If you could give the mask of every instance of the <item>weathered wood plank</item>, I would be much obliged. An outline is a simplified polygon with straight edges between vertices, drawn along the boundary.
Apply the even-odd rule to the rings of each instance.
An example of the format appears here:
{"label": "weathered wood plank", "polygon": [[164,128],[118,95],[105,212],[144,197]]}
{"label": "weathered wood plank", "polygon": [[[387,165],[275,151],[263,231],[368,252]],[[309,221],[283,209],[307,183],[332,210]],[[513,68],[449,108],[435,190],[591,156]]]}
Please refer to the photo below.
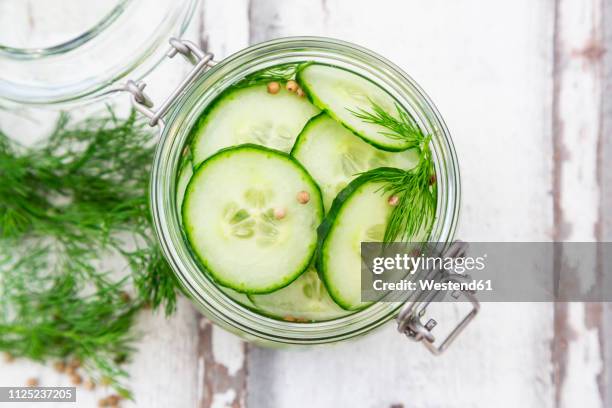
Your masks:
{"label": "weathered wood plank", "polygon": [[[138,322],[137,330],[145,335],[138,345],[138,352],[133,363],[129,366],[130,384],[134,391],[134,404],[123,403],[125,407],[132,406],[163,407],[176,406],[195,407],[200,396],[200,386],[198,382],[199,361],[196,357],[199,349],[198,332],[199,314],[187,299],[181,297],[176,314],[167,319],[162,312],[153,314],[143,313]],[[153,100],[159,104],[181,81],[191,68],[190,64],[182,58],[163,61],[145,80],[149,84],[147,90]],[[184,36],[188,38],[198,38],[200,30],[195,17]],[[126,106],[129,98],[119,94],[115,102],[122,106]],[[176,384],[182,384],[178,393]]]}
{"label": "weathered wood plank", "polygon": [[248,346],[233,335],[215,326],[205,318],[201,318],[200,322],[198,355],[201,363],[200,372],[202,376],[197,383],[200,388],[199,407],[230,407],[235,408],[244,407],[247,393],[247,358]]}
{"label": "weathered wood plank", "polygon": [[247,46],[249,41],[249,0],[233,0],[229,2],[223,2],[215,0],[202,0],[203,5],[202,9],[201,24],[201,42],[208,43],[208,50],[214,53],[218,59],[225,57]]}
{"label": "weathered wood plank", "polygon": [[[557,0],[555,12],[553,142],[554,155],[553,186],[555,228],[554,237],[556,241],[595,241],[602,239],[601,198],[602,96],[604,72],[603,59],[603,1],[596,0],[577,3],[565,0]],[[604,344],[603,327],[603,304],[557,303],[555,307],[555,339],[553,346],[555,401],[557,406],[604,406],[603,355]],[[587,266],[598,255],[593,253],[593,259],[583,259],[584,265],[578,266],[580,275],[572,277],[581,284],[590,279],[598,279],[596,270],[589,276]],[[558,262],[560,271],[569,274],[561,252]]]}
{"label": "weathered wood plank", "polygon": [[[331,36],[362,44],[397,62],[425,88],[441,110],[453,134],[460,161],[463,179],[463,212],[459,236],[465,240],[547,241],[552,235],[552,201],[550,196],[551,152],[552,64],[553,2],[516,2],[378,1],[374,7],[370,1],[345,2],[330,0],[320,2],[253,0],[251,6],[251,41],[259,41],[273,37],[309,34]],[[397,404],[414,407],[441,406],[553,406],[550,345],[552,338],[552,306],[545,304],[486,304],[474,325],[467,330],[445,357],[435,358],[396,334],[392,325],[372,335],[356,341],[302,352],[253,349],[250,354],[249,401],[252,407],[275,406],[300,406],[304,400],[315,406],[389,406]]]}
{"label": "weathered wood plank", "polygon": [[[198,392],[198,385],[196,381],[197,363],[195,358],[197,347],[197,321],[195,312],[192,306],[186,299],[182,298],[178,304],[178,310],[170,319],[164,317],[162,312],[154,314],[144,313],[139,318],[137,330],[145,335],[138,343],[138,351],[133,362],[129,368],[130,378],[129,383],[134,393],[134,404],[123,404],[122,406],[166,407],[171,406],[195,406]],[[179,393],[176,384],[181,384]],[[86,391],[79,390],[83,395]]]}
{"label": "weathered wood plank", "polygon": [[[197,359],[198,363],[198,401],[196,406],[200,408],[244,407],[246,403],[247,387],[247,357],[249,346],[238,338],[213,325],[205,317],[200,317],[199,322]],[[243,0],[228,2],[222,2],[211,0],[204,0],[200,20],[200,45],[208,51],[214,53],[217,60],[241,49],[248,45],[249,28],[248,19],[248,0]]]}
{"label": "weathered wood plank", "polygon": [[[605,37],[604,42],[606,51],[604,55],[604,77],[602,107],[602,127],[601,138],[599,178],[601,187],[601,240],[605,242],[612,242],[612,102],[612,53],[608,50],[612,49],[612,30],[607,27],[612,27],[612,7],[608,4],[604,4],[603,24]],[[609,371],[612,366],[612,341],[608,340],[612,338],[612,302],[604,304],[603,312],[603,336],[605,340],[603,352],[604,356],[603,387],[605,406],[612,406],[612,376]],[[603,265],[605,271],[612,271],[612,265]]]}

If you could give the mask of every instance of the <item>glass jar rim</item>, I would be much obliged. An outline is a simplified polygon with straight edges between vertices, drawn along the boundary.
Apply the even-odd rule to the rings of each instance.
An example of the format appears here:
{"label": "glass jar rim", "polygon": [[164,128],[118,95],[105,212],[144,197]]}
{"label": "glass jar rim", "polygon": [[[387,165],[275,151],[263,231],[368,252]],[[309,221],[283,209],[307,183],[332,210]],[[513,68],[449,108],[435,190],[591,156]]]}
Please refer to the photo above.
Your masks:
{"label": "glass jar rim", "polygon": [[[195,12],[198,0],[157,0],[157,8],[152,8],[148,0],[118,0],[112,9],[100,13],[96,23],[69,39],[47,47],[33,48],[22,48],[0,44],[0,100],[8,104],[48,106],[53,105],[77,105],[101,98],[120,90],[121,86],[118,82],[129,75],[131,79],[137,80],[145,76],[165,58],[168,50],[168,38],[183,35]],[[143,16],[145,9],[155,10]]]}
{"label": "glass jar rim", "polygon": [[94,38],[100,33],[111,25],[121,14],[132,0],[119,0],[112,9],[100,17],[96,23],[71,38],[52,45],[39,47],[19,47],[6,44],[0,43],[0,56],[17,60],[20,59],[29,59],[44,58],[68,52],[84,44]]}
{"label": "glass jar rim", "polygon": [[414,112],[420,125],[432,134],[431,146],[436,168],[438,187],[438,207],[431,241],[450,243],[453,239],[458,220],[460,199],[460,180],[458,162],[450,134],[437,108],[416,82],[393,63],[371,51],[348,42],[322,37],[287,37],[251,46],[221,61],[198,78],[186,91],[168,116],[161,132],[161,137],[153,164],[150,193],[151,207],[155,229],[163,252],[185,292],[206,316],[222,326],[248,339],[293,344],[316,344],[342,340],[368,332],[393,318],[403,303],[378,303],[344,317],[333,320],[309,323],[298,323],[274,319],[252,311],[231,299],[199,268],[184,239],[176,206],[176,180],[181,156],[192,126],[206,106],[227,87],[248,74],[263,68],[288,62],[317,61],[348,68],[375,81],[394,96],[400,105]]}

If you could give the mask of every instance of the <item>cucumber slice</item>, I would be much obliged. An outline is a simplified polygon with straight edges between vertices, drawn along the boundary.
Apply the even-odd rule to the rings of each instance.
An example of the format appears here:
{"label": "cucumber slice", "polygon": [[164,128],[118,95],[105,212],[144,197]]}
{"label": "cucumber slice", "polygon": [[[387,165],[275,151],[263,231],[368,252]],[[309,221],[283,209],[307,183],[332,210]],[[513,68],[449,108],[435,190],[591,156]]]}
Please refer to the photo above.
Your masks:
{"label": "cucumber slice", "polygon": [[272,293],[263,295],[249,295],[250,299],[256,307],[262,312],[276,318],[289,321],[322,321],[335,319],[349,314],[349,312],[340,308],[332,299],[318,276],[315,268],[311,267],[292,283],[286,287]]}
{"label": "cucumber slice", "polygon": [[[321,222],[323,212],[321,196],[318,187],[304,168],[287,154],[260,146],[248,144],[222,150],[205,161],[197,168],[187,188],[183,205],[183,223],[187,238],[195,254],[212,277],[222,285],[243,293],[267,293],[287,285],[299,276],[308,266],[315,250],[317,241],[316,228]],[[310,200],[302,205],[297,199],[307,194]]]}
{"label": "cucumber slice", "polygon": [[320,187],[322,192],[323,200],[326,211],[330,208],[333,200],[342,189],[359,173],[380,167],[391,167],[405,169],[413,168],[418,163],[419,157],[417,152],[413,149],[404,152],[394,153],[382,151],[365,142],[326,114],[321,113],[309,121],[300,134],[290,154],[306,167]]}
{"label": "cucumber slice", "polygon": [[196,166],[207,158],[223,148],[246,143],[258,144],[286,152],[289,152],[305,123],[320,111],[306,99],[281,88],[277,94],[268,93],[266,85],[259,85],[245,88],[228,90],[217,99],[210,108],[205,111],[198,124],[194,128],[194,132],[192,144],[193,152],[193,159]]}
{"label": "cucumber slice", "polygon": [[383,183],[369,181],[362,177],[358,177],[349,184],[338,196],[334,201],[330,210],[318,230],[319,234],[319,241],[317,255],[317,268],[331,296],[338,305],[347,310],[361,310],[371,303],[361,302],[361,242],[382,242],[386,226],[393,207],[388,204],[389,193],[383,193],[381,189]]}
{"label": "cucumber slice", "polygon": [[183,163],[178,176],[176,194],[177,208],[181,208],[187,186],[193,174],[193,168],[192,163],[190,160]]}
{"label": "cucumber slice", "polygon": [[410,148],[410,142],[387,135],[389,129],[376,124],[365,122],[350,112],[372,111],[372,102],[376,103],[391,115],[396,116],[396,102],[394,98],[374,83],[357,74],[340,68],[319,64],[308,64],[299,69],[296,78],[313,103],[333,117],[366,141],[380,149],[391,151],[401,151]]}
{"label": "cucumber slice", "polygon": [[250,308],[255,308],[254,304],[246,294],[238,292],[230,288],[219,286],[219,289],[232,300],[241,305]]}

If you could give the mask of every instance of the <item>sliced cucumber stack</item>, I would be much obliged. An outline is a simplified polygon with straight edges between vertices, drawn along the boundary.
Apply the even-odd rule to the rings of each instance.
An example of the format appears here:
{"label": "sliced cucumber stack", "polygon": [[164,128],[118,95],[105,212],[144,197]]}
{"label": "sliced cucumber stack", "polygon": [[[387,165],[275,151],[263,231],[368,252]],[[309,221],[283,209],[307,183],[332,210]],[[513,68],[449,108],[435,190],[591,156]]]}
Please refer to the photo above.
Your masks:
{"label": "sliced cucumber stack", "polygon": [[320,64],[307,64],[298,70],[297,80],[316,106],[324,110],[331,116],[369,143],[380,149],[390,151],[399,151],[406,150],[411,146],[411,142],[399,137],[392,137],[388,128],[372,123],[367,122],[357,117],[354,113],[371,112],[373,103],[379,106],[390,115],[396,115],[396,101],[386,92],[376,84],[355,73],[336,67]]}
{"label": "sliced cucumber stack", "polygon": [[286,287],[269,294],[259,295],[249,295],[250,299],[257,308],[263,312],[273,317],[289,321],[322,321],[334,319],[347,315],[347,311],[339,307],[332,299],[327,292],[326,288],[318,277],[317,272],[312,266],[292,283]]}
{"label": "sliced cucumber stack", "polygon": [[182,208],[184,229],[195,255],[214,279],[222,285],[243,293],[267,293],[288,285],[307,268],[313,256],[317,240],[316,228],[320,224],[323,214],[322,200],[318,187],[305,169],[295,160],[285,153],[255,145],[248,144],[222,150],[204,161],[196,170],[187,188]]}
{"label": "sliced cucumber stack", "polygon": [[325,113],[321,113],[309,121],[300,134],[290,154],[303,164],[320,186],[326,211],[330,208],[333,200],[342,189],[358,174],[379,167],[393,167],[403,169],[410,169],[418,163],[418,154],[413,150],[403,152],[393,153],[382,151],[365,142]]}
{"label": "sliced cucumber stack", "polygon": [[293,322],[327,321],[364,309],[373,302],[361,302],[361,242],[382,242],[390,219],[394,220],[388,232],[398,236],[397,240],[408,240],[416,235],[426,237],[435,213],[436,180],[429,146],[430,136],[421,131],[416,120],[399,106],[393,96],[373,82],[350,70],[319,63],[306,62],[270,68],[256,73],[222,93],[204,112],[192,131],[188,148],[189,162],[181,167],[177,180],[176,198],[181,211],[181,222],[192,253],[201,266],[227,296],[243,306],[266,316]]}
{"label": "sliced cucumber stack", "polygon": [[268,92],[266,85],[260,85],[239,89],[230,89],[215,101],[211,108],[206,111],[192,132],[194,132],[192,143],[193,159],[195,166],[221,149],[228,147],[246,143],[258,144],[286,152],[289,152],[305,123],[320,111],[305,98],[281,88],[274,94]]}
{"label": "sliced cucumber stack", "polygon": [[369,181],[363,177],[358,177],[342,190],[334,201],[330,210],[318,230],[319,236],[319,242],[317,254],[317,268],[331,296],[338,305],[347,310],[360,310],[370,304],[361,301],[361,242],[382,242],[386,226],[393,207],[388,203],[389,195],[382,192],[381,188],[385,184]]}

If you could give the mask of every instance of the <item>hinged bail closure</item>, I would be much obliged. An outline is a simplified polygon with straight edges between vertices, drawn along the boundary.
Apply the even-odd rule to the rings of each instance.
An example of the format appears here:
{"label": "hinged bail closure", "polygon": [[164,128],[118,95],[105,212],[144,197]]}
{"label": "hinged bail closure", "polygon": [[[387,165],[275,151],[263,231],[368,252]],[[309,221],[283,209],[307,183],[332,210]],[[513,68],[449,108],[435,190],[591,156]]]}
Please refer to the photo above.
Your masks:
{"label": "hinged bail closure", "polygon": [[[457,293],[453,293],[453,297],[458,298],[462,295],[471,303],[472,308],[454,328],[438,347],[434,344],[436,339],[432,332],[433,328],[439,323],[434,319],[430,317],[424,324],[421,320],[425,314],[428,306],[433,301],[439,298],[440,290],[435,291],[424,291],[420,293],[415,300],[407,303],[400,311],[397,318],[398,326],[398,330],[412,340],[423,343],[433,355],[438,355],[442,354],[474,318],[480,309],[480,304],[476,297],[474,291],[457,291]],[[432,271],[432,276],[441,282],[464,282],[469,276],[446,270]],[[442,255],[443,258],[461,258],[465,256],[468,247],[467,243],[460,241],[455,241]]]}
{"label": "hinged bail closure", "polygon": [[191,62],[194,66],[187,76],[162,104],[156,111],[152,109],[154,105],[152,101],[143,90],[146,88],[146,83],[142,81],[137,82],[130,80],[120,89],[130,93],[133,106],[142,114],[150,118],[149,125],[153,127],[157,125],[162,117],[166,114],[171,106],[182,93],[200,73],[217,64],[213,61],[214,55],[203,51],[194,43],[190,41],[174,38],[169,39],[170,48],[166,55],[171,58],[178,54],[182,55]]}

